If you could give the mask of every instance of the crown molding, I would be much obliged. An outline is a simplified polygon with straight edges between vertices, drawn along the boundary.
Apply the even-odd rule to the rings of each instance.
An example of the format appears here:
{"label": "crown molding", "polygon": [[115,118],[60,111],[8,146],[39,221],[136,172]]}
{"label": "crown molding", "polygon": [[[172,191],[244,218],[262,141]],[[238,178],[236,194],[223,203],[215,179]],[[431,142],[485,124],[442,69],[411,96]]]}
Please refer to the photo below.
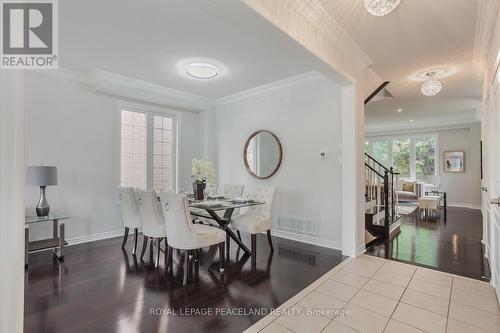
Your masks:
{"label": "crown molding", "polygon": [[324,75],[316,71],[312,71],[294,76],[266,84],[230,95],[215,100],[216,106],[232,103],[257,97],[257,96],[290,87],[296,86],[303,83],[308,82],[322,78],[327,78]]}
{"label": "crown molding", "polygon": [[479,6],[477,14],[473,62],[473,72],[477,79],[482,80],[483,78],[488,58],[488,54],[494,31],[499,9],[500,1],[496,0],[479,0]]}
{"label": "crown molding", "polygon": [[307,1],[301,0],[285,0],[290,7],[296,10],[311,24],[321,31],[333,44],[339,47],[339,51],[343,53],[351,59],[355,60],[358,65],[364,69],[373,64],[372,60],[341,26],[337,22],[333,17],[323,6],[318,0],[311,0]]}
{"label": "crown molding", "polygon": [[35,70],[36,73],[48,75],[90,86],[96,92],[105,93],[125,98],[142,101],[180,110],[197,112],[207,110],[212,108],[214,104],[211,99],[162,86],[106,71],[97,69],[92,70],[89,74],[60,67],[54,70]]}
{"label": "crown molding", "polygon": [[60,67],[57,69],[47,69],[39,70],[35,69],[34,72],[41,74],[44,74],[71,81],[87,85],[93,85],[88,75],[84,73],[78,71],[72,70],[65,68]]}
{"label": "crown molding", "polygon": [[90,72],[89,76],[96,91],[144,101],[189,111],[201,111],[209,109],[213,106],[213,101],[207,98],[177,90],[161,86],[148,82],[101,70],[95,69]]}
{"label": "crown molding", "polygon": [[[245,4],[289,35],[298,42],[333,68],[347,85],[354,83],[356,78],[368,67],[373,64],[372,60],[337,22],[318,0],[244,0]],[[322,37],[317,39],[316,34]]]}
{"label": "crown molding", "polygon": [[408,123],[395,124],[387,126],[365,126],[365,137],[385,135],[392,135],[404,133],[416,133],[443,130],[447,130],[465,128],[469,128],[474,125],[481,123],[473,116],[469,117],[462,117],[458,118],[454,117],[448,119],[444,118],[440,118],[439,120],[429,121],[413,124],[410,127]]}

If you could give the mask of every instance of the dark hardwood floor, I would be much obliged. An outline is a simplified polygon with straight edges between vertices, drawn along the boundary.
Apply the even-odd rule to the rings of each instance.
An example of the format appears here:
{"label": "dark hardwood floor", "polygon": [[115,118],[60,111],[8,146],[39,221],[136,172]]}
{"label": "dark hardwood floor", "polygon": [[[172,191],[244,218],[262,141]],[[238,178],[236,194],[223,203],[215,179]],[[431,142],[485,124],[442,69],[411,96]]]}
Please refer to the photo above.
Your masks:
{"label": "dark hardwood floor", "polygon": [[[145,257],[144,263],[130,253],[133,240],[129,239],[125,253],[120,248],[121,238],[117,238],[67,247],[65,261],[60,263],[48,252],[30,254],[30,266],[26,273],[25,318],[25,332],[93,332],[97,333],[106,332],[242,332],[264,316],[265,312],[251,314],[250,310],[275,308],[338,264],[344,259],[339,251],[273,237],[275,253],[270,253],[265,235],[258,235],[256,266],[252,267],[251,259],[242,256],[242,251],[236,251],[235,242],[231,244],[230,262],[226,266],[225,282],[221,283],[218,270],[218,256],[209,270],[200,267],[198,277],[185,287],[180,285],[182,264],[174,254],[174,276],[166,275],[162,255],[160,269],[154,269],[152,256]],[[227,314],[221,315],[220,308],[246,312],[241,315]],[[183,315],[188,311],[199,311],[192,315]],[[250,244],[250,239],[244,237],[245,244]]]}
{"label": "dark hardwood floor", "polygon": [[439,220],[427,220],[421,219],[416,211],[409,215],[402,217],[401,224],[401,232],[389,242],[377,244],[367,249],[366,254],[408,263],[450,273],[481,280],[483,276],[489,277],[489,269],[483,254],[482,235],[482,215],[480,210],[464,208],[447,207],[447,220],[445,222],[442,208]]}

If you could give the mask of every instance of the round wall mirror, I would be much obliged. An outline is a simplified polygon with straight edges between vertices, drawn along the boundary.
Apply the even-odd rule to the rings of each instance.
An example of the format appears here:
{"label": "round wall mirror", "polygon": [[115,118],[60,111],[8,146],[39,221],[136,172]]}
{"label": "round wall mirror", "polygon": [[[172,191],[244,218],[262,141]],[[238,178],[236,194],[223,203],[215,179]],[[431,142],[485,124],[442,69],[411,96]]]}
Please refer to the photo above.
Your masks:
{"label": "round wall mirror", "polygon": [[259,130],[250,135],[245,144],[243,156],[245,165],[249,173],[255,177],[261,179],[267,179],[274,175],[278,170],[281,164],[282,158],[282,147],[280,142],[276,135],[269,131],[265,130]]}

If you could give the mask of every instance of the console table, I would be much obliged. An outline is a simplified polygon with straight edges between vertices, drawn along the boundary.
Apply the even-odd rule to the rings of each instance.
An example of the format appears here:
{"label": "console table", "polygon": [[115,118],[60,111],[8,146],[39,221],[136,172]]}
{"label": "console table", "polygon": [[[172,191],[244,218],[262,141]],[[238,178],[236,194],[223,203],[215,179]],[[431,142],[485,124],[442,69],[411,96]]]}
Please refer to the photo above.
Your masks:
{"label": "console table", "polygon": [[[48,249],[52,249],[55,256],[60,260],[62,260],[64,256],[64,247],[68,244],[65,240],[65,225],[62,221],[70,218],[67,216],[54,216],[56,215],[44,217],[30,216],[25,216],[25,265],[28,265],[29,261],[29,253]],[[47,222],[52,222],[53,237],[46,239],[29,242],[29,226],[40,223],[45,223]]]}
{"label": "console table", "polygon": [[438,191],[432,190],[434,191],[427,191],[425,192],[425,196],[438,196],[440,201],[443,201],[443,206],[446,210],[447,204],[447,193],[445,192]]}

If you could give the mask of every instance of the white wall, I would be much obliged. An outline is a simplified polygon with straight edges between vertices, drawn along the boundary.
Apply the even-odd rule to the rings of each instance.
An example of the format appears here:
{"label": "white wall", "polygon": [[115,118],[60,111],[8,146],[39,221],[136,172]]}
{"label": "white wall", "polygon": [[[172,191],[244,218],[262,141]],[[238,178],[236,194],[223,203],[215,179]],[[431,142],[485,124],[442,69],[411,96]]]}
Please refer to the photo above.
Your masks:
{"label": "white wall", "polygon": [[[342,180],[339,148],[341,141],[341,118],[340,87],[327,78],[318,74],[304,77],[302,81],[275,87],[253,91],[247,95],[241,94],[236,98],[227,100],[217,105],[213,118],[213,141],[217,153],[210,156],[215,160],[218,176],[218,184],[237,183],[259,186],[271,185],[279,187],[274,219],[280,215],[319,220],[319,237],[307,240],[323,245],[341,248],[342,236],[342,225],[341,188]],[[243,147],[249,135],[258,129],[267,129],[276,134],[283,146],[283,161],[280,169],[275,176],[266,180],[260,180],[252,177],[246,170],[243,160]],[[326,159],[320,159],[319,155],[321,150],[326,150],[330,156]],[[297,239],[303,239],[300,234]]]}
{"label": "white wall", "polygon": [[[476,208],[480,206],[481,202],[481,194],[480,189],[481,185],[480,172],[480,143],[481,139],[480,130],[480,123],[472,125],[468,128],[439,131],[440,161],[440,167],[439,165],[441,184],[441,189],[447,192],[448,200],[449,204],[470,205]],[[443,153],[446,151],[453,151],[456,150],[461,150],[465,151],[465,173],[448,173],[443,171]]]}
{"label": "white wall", "polygon": [[[31,96],[26,101],[27,143],[27,165],[56,165],[58,169],[58,186],[47,188],[47,195],[52,212],[71,216],[71,220],[67,225],[67,238],[83,237],[85,239],[93,235],[113,234],[122,229],[116,191],[119,181],[119,167],[118,102],[125,99],[116,96],[95,92],[91,85],[66,79],[62,77],[33,72],[26,75],[26,96]],[[181,112],[180,123],[179,187],[186,187],[190,182],[190,167],[192,158],[202,156],[199,115],[192,112]],[[38,188],[28,187],[26,191],[27,214],[33,215],[39,192]],[[50,226],[33,226],[29,237],[36,239],[50,234]]]}

